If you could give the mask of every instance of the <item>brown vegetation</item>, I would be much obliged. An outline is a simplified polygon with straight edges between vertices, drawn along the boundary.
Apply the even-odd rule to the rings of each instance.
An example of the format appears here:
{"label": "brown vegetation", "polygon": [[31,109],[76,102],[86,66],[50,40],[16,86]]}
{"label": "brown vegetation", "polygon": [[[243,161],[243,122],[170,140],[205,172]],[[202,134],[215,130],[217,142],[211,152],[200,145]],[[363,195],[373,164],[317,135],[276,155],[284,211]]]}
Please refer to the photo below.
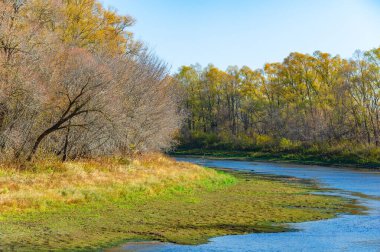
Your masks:
{"label": "brown vegetation", "polygon": [[0,213],[11,211],[37,210],[54,209],[54,206],[76,204],[109,197],[115,198],[122,197],[123,193],[127,192],[133,196],[133,192],[140,191],[147,197],[151,194],[155,194],[174,183],[182,183],[196,181],[203,179],[212,179],[216,176],[215,172],[192,164],[177,162],[160,154],[146,154],[137,156],[132,159],[120,158],[108,158],[86,159],[62,163],[58,160],[52,158],[31,163],[21,171],[16,166],[2,165],[0,169]]}
{"label": "brown vegetation", "polygon": [[105,9],[95,0],[68,1],[48,1],[30,0],[26,1],[0,0],[0,159],[32,160],[37,153],[54,154],[62,159],[127,153],[146,150],[153,151],[170,148],[173,143],[172,136],[180,125],[181,117],[178,108],[178,98],[175,84],[168,75],[166,65],[148,51],[141,43],[134,40],[131,33],[125,31],[133,22],[132,18]]}

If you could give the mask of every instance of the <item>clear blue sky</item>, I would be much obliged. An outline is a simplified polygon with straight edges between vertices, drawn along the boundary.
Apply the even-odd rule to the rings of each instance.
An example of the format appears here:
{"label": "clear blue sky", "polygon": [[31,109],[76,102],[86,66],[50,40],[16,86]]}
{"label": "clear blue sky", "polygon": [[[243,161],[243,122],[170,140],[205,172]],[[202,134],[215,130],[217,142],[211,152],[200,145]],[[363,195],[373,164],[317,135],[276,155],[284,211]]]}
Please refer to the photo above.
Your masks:
{"label": "clear blue sky", "polygon": [[176,71],[179,66],[199,63],[205,67],[210,62],[223,69],[230,65],[242,66],[246,65],[252,68],[260,68],[267,62],[279,62],[291,52],[312,53],[317,50],[340,55],[348,59],[356,49],[366,50],[380,46],[380,0],[101,0],[105,6],[110,6],[116,8],[120,14],[128,14],[134,17],[138,22],[130,30],[135,33],[135,37],[144,41],[164,60],[172,67],[172,71]]}

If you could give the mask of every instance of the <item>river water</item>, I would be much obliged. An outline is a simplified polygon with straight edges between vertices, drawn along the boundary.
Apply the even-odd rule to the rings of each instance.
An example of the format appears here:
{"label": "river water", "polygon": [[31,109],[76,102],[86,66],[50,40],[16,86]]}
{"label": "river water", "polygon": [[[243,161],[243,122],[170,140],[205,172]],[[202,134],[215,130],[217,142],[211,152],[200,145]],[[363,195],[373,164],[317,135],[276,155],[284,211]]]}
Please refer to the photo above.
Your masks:
{"label": "river water", "polygon": [[380,196],[380,173],[349,169],[314,166],[309,166],[241,161],[217,160],[212,160],[197,158],[178,158],[178,160],[196,163],[208,167],[215,167],[254,172],[260,174],[266,174],[295,177],[305,179],[313,179],[324,187],[341,189],[332,193],[357,199],[359,203],[369,208],[367,215],[341,215],[333,219],[292,224],[291,227],[298,231],[279,233],[266,233],[242,235],[234,235],[212,238],[208,244],[192,246],[186,246],[167,243],[150,242],[144,243],[129,243],[111,251],[125,251],[154,252],[158,251],[179,252],[221,251],[225,252],[262,251],[352,251],[380,252],[380,200],[375,198]]}

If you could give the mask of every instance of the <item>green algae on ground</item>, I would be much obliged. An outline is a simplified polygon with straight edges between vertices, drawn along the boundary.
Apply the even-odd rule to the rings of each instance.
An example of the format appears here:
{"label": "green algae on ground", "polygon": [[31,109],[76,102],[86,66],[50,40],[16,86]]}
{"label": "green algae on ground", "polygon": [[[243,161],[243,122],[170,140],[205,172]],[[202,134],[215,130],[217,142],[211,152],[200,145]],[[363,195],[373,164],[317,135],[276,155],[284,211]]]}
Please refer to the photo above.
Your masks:
{"label": "green algae on ground", "polygon": [[52,209],[46,210],[37,210],[25,213],[9,213],[1,215],[0,224],[0,250],[9,251],[70,251],[74,250],[83,251],[92,250],[129,240],[152,240],[165,241],[183,244],[194,244],[205,243],[211,237],[232,234],[240,234],[256,232],[280,232],[286,230],[286,223],[325,219],[330,218],[341,212],[349,212],[356,206],[350,206],[348,200],[337,197],[310,194],[315,188],[294,181],[290,183],[273,179],[238,173],[226,174],[219,172],[219,178],[201,180],[192,184],[171,185],[155,195],[146,196],[145,192],[130,192],[120,193],[118,197],[114,196],[95,198],[85,204],[56,206]]}

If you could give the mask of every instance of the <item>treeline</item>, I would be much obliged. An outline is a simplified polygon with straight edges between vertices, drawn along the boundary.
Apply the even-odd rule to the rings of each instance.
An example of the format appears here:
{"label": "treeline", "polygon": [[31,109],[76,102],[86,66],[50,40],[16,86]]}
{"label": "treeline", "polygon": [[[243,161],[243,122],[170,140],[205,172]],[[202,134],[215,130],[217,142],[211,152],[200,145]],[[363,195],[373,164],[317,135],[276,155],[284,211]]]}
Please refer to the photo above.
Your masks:
{"label": "treeline", "polygon": [[263,69],[253,70],[245,66],[240,69],[236,67],[229,67],[225,72],[211,65],[202,69],[199,65],[182,67],[176,77],[187,95],[184,102],[188,117],[181,134],[182,147],[192,148],[237,149],[281,149],[302,148],[306,146],[326,145],[361,146],[365,148],[380,147],[380,48],[364,52],[357,51],[350,60],[317,51],[312,55],[297,53],[292,53],[281,63],[266,64]]}
{"label": "treeline", "polygon": [[183,119],[179,111],[178,89],[168,74],[166,65],[153,55],[149,51],[142,43],[133,39],[133,35],[126,29],[134,23],[133,17],[119,15],[113,10],[106,9],[95,0],[0,0],[0,160],[10,159],[31,160],[38,154],[58,156],[63,159],[101,155],[121,154],[139,151],[157,150],[169,148],[173,143],[173,136]]}

